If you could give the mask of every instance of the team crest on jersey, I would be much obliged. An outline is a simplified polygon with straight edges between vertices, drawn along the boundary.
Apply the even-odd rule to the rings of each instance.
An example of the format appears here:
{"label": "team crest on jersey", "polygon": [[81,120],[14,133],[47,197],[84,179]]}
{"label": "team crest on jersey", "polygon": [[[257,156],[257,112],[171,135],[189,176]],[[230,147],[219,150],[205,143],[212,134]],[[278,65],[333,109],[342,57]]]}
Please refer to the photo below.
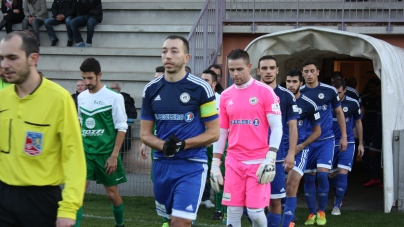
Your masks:
{"label": "team crest on jersey", "polygon": [[88,118],[87,118],[85,122],[85,124],[88,129],[92,129],[94,128],[96,124],[94,118],[90,118],[92,117]]}
{"label": "team crest on jersey", "polygon": [[318,96],[319,99],[324,99],[324,94],[323,93],[319,93]]}
{"label": "team crest on jersey", "polygon": [[298,123],[299,128],[300,127],[303,126],[303,120],[299,120]]}
{"label": "team crest on jersey", "polygon": [[185,92],[181,94],[180,97],[181,102],[186,103],[188,103],[190,100],[190,95],[187,93]]}
{"label": "team crest on jersey", "polygon": [[348,112],[348,107],[343,107],[343,112]]}
{"label": "team crest on jersey", "polygon": [[253,125],[255,126],[259,126],[260,124],[259,118],[258,120],[257,118],[253,120]]}
{"label": "team crest on jersey", "polygon": [[185,114],[185,121],[188,122],[192,122],[194,118],[194,114],[191,112],[189,112]]}
{"label": "team crest on jersey", "polygon": [[41,154],[42,152],[43,137],[43,133],[39,132],[35,132],[27,131],[26,134],[25,140],[24,151],[27,155],[32,156],[36,156]]}
{"label": "team crest on jersey", "polygon": [[252,97],[249,99],[249,103],[252,105],[256,105],[258,102],[258,98],[256,97]]}

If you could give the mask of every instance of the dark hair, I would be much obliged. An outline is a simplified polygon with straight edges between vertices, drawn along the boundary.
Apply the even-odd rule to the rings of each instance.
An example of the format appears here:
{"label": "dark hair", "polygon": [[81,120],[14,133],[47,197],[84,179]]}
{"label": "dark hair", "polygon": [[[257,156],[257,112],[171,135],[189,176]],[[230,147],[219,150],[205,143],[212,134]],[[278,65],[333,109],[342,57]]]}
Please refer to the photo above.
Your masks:
{"label": "dark hair", "polygon": [[220,75],[217,75],[221,77],[222,75],[222,68],[217,64],[213,64],[209,66],[208,69],[215,68],[215,69],[219,69],[220,71]]}
{"label": "dark hair", "polygon": [[313,65],[317,68],[315,69],[319,69],[319,65],[317,61],[314,59],[307,59],[303,61],[301,66],[303,70],[303,67],[310,65]]}
{"label": "dark hair", "polygon": [[25,51],[27,59],[29,55],[33,53],[39,53],[39,48],[37,40],[34,34],[27,30],[24,31],[15,31],[8,34],[4,37],[4,41],[8,41],[12,39],[13,37],[17,36],[21,38],[22,39],[22,43],[20,47],[21,50]]}
{"label": "dark hair", "polygon": [[342,73],[338,71],[334,71],[331,75],[332,80],[341,79],[341,80],[345,78],[344,77]]}
{"label": "dark hair", "polygon": [[277,67],[277,62],[276,58],[270,55],[266,55],[264,56],[263,56],[259,59],[258,64],[258,70],[260,67],[260,62],[264,60],[274,60],[276,64]]}
{"label": "dark hair", "polygon": [[296,69],[293,69],[289,70],[286,74],[286,76],[290,76],[292,77],[297,76],[299,78],[299,82],[304,82],[304,79],[302,75],[301,71],[300,71]]}
{"label": "dark hair", "polygon": [[191,73],[192,73],[192,71],[190,67],[189,66],[185,66],[185,68],[186,72]]}
{"label": "dark hair", "polygon": [[373,77],[375,78],[371,78],[368,80],[368,84],[375,84],[377,87],[377,85],[381,85],[381,82],[379,78]]}
{"label": "dark hair", "polygon": [[247,65],[250,64],[250,60],[248,52],[245,51],[241,49],[233,49],[227,56],[228,60],[234,60],[243,59],[244,61]]}
{"label": "dark hair", "polygon": [[213,70],[207,69],[203,71],[203,74],[210,74],[212,78],[212,82],[217,82],[217,78],[218,76]]}
{"label": "dark hair", "polygon": [[176,35],[171,35],[167,37],[166,40],[170,39],[171,40],[179,39],[183,41],[184,49],[185,54],[189,54],[189,42],[184,37]]}
{"label": "dark hair", "polygon": [[165,71],[165,70],[164,66],[159,66],[155,68],[155,72],[158,73],[164,73]]}
{"label": "dark hair", "polygon": [[337,79],[332,82],[332,86],[333,86],[337,89],[341,88],[341,86],[344,90],[346,89],[346,85],[345,81],[340,79]]}
{"label": "dark hair", "polygon": [[346,85],[352,87],[352,88],[356,88],[357,84],[357,81],[355,77],[351,77],[346,79],[345,78]]}
{"label": "dark hair", "polygon": [[88,58],[84,60],[80,67],[81,72],[92,72],[96,75],[100,75],[99,74],[101,71],[101,67],[99,62],[94,58]]}

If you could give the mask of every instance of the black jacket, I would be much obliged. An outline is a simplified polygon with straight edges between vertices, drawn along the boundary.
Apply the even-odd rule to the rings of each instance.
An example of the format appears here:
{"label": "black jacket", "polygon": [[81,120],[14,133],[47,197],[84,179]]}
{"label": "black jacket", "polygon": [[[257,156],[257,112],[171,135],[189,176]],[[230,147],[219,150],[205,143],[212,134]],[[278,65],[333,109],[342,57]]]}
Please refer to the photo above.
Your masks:
{"label": "black jacket", "polygon": [[56,18],[57,15],[62,14],[67,18],[69,16],[76,16],[77,13],[76,8],[77,0],[54,0],[54,1],[51,8],[53,17]]}
{"label": "black jacket", "polygon": [[137,117],[137,111],[135,106],[135,102],[133,98],[127,93],[123,92],[121,92],[122,95],[124,99],[126,113],[128,118],[136,119]]}
{"label": "black jacket", "polygon": [[77,5],[77,14],[80,15],[89,15],[92,17],[93,17],[98,20],[99,23],[101,23],[103,16],[102,5],[101,0],[78,0]]}

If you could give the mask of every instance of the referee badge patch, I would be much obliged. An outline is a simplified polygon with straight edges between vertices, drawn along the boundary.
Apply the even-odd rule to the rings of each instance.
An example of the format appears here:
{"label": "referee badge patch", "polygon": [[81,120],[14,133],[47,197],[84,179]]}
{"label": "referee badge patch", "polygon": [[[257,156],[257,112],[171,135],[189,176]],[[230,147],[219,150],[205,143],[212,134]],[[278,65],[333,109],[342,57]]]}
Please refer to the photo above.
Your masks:
{"label": "referee badge patch", "polygon": [[39,132],[35,132],[27,131],[26,134],[25,140],[24,151],[27,155],[32,156],[36,156],[42,153],[43,135],[43,133]]}

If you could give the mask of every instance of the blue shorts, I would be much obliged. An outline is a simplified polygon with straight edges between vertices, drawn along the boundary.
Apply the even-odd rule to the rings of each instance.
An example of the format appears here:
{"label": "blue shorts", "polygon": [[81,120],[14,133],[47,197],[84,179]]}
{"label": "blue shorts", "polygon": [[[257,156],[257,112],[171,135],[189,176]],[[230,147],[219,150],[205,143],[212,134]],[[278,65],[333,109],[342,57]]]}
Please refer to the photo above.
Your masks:
{"label": "blue shorts", "polygon": [[335,151],[334,156],[332,170],[331,168],[330,172],[334,172],[338,171],[338,168],[347,169],[345,170],[351,171],[353,160],[355,152],[355,143],[348,143],[347,149],[344,152],[340,152],[339,149],[339,145],[336,145],[335,147]]}
{"label": "blue shorts", "polygon": [[293,170],[294,170],[300,174],[302,176],[304,175],[304,171],[306,170],[307,161],[308,157],[310,154],[310,148],[308,147],[306,147],[296,155],[295,156],[295,164],[293,168]]}
{"label": "blue shorts", "polygon": [[206,181],[208,167],[206,163],[194,162],[183,160],[156,160],[153,165],[154,181],[154,189],[156,209],[158,215],[170,219],[174,216],[190,220],[195,220],[197,215],[198,208],[202,197]]}
{"label": "blue shorts", "polygon": [[270,184],[271,184],[271,193],[270,198],[272,199],[276,199],[285,198],[286,196],[285,167],[283,166],[283,162],[276,162],[276,173],[274,179]]}
{"label": "blue shorts", "polygon": [[317,172],[317,168],[319,167],[331,169],[332,165],[332,162],[334,154],[334,148],[335,142],[334,138],[318,141],[313,142],[310,146],[310,154],[308,155],[308,159],[306,167],[305,173]]}

